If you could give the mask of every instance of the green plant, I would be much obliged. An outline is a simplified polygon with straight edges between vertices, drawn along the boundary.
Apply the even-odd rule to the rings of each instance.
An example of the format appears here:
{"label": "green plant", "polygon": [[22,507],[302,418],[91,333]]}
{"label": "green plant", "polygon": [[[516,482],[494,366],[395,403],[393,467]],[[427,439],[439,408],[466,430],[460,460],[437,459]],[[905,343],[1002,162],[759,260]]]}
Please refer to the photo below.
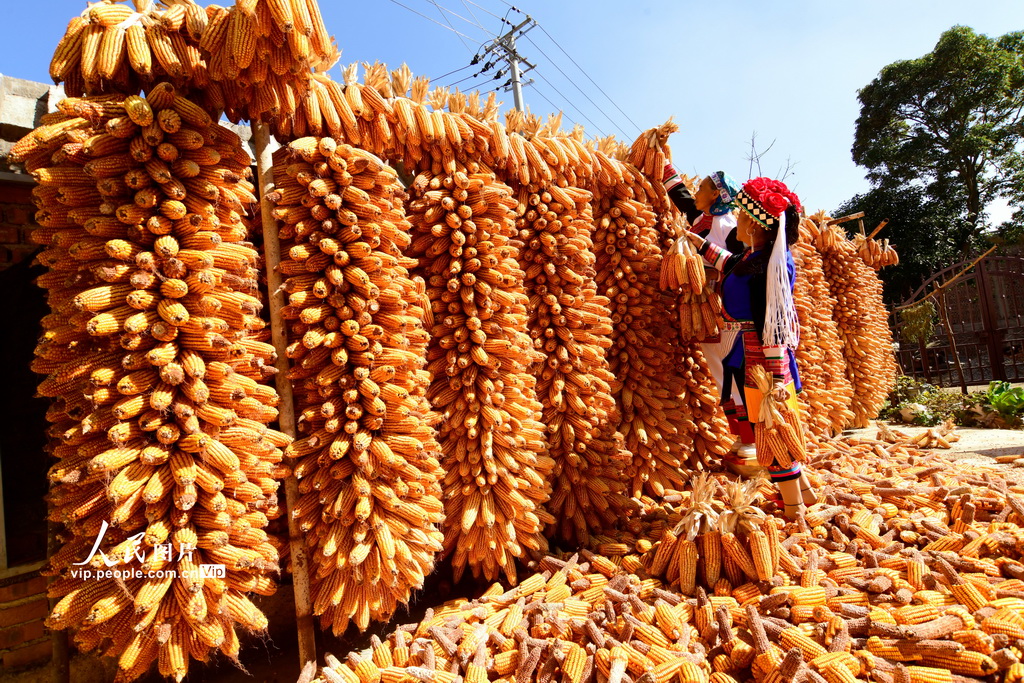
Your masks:
{"label": "green plant", "polygon": [[969,424],[977,420],[976,412],[971,410],[976,400],[958,393],[943,391],[935,385],[907,376],[899,376],[878,418],[882,419],[903,422],[921,426],[934,426],[951,418],[959,425]]}
{"label": "green plant", "polygon": [[1009,382],[1001,381],[992,381],[986,393],[982,395],[982,406],[999,415],[997,416],[1008,426],[1019,426],[1024,418],[1024,388],[1012,388]]}
{"label": "green plant", "polygon": [[936,308],[932,300],[926,300],[898,312],[902,324],[901,335],[904,341],[916,344],[927,343],[933,334],[935,325]]}

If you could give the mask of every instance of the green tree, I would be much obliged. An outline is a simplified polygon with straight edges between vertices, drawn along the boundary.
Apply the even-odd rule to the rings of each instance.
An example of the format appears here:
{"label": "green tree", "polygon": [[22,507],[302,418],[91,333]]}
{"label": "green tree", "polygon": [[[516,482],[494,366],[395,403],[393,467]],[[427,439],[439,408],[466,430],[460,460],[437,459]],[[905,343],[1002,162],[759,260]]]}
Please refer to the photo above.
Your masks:
{"label": "green tree", "polygon": [[966,219],[974,231],[986,227],[985,206],[997,196],[1006,196],[1013,202],[1022,200],[1019,185],[1024,175],[1020,167],[1020,148],[1024,134],[1024,32],[1015,32],[993,39],[962,26],[956,26],[943,33],[933,51],[917,59],[898,61],[883,68],[877,78],[859,92],[861,111],[857,121],[852,151],[854,162],[869,169],[868,177],[875,187],[904,188],[910,184],[920,185],[928,199],[962,196]]}
{"label": "green tree", "polygon": [[[840,216],[863,211],[868,230],[886,218],[890,221],[877,239],[889,239],[900,256],[900,264],[885,268],[882,277],[886,302],[892,305],[902,303],[929,275],[962,259],[962,254],[970,249],[979,238],[967,218],[963,200],[957,193],[936,199],[929,198],[922,187],[909,185],[898,188],[883,185],[853,197],[840,206],[832,215]],[[844,225],[848,230],[856,223],[848,223]]]}

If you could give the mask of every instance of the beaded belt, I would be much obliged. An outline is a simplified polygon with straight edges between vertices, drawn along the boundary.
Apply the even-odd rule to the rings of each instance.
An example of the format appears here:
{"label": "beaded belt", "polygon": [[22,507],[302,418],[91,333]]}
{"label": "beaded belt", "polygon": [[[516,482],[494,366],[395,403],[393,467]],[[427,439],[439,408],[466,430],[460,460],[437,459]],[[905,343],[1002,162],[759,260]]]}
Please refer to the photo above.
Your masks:
{"label": "beaded belt", "polygon": [[719,329],[722,331],[753,331],[754,329],[753,321],[737,321],[726,318],[719,322]]}

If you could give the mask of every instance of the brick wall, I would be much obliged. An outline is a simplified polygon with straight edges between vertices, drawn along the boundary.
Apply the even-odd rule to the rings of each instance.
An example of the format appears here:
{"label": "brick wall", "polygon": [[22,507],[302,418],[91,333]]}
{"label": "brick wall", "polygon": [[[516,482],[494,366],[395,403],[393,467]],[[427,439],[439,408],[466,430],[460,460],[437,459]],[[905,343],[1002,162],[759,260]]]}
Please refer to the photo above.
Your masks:
{"label": "brick wall", "polygon": [[39,246],[31,243],[29,237],[35,211],[31,196],[32,185],[28,183],[0,181],[0,271],[29,257]]}
{"label": "brick wall", "polygon": [[0,663],[0,679],[5,671],[43,662],[50,659],[52,650],[50,635],[43,622],[48,612],[46,592],[46,579],[36,571],[0,581]]}

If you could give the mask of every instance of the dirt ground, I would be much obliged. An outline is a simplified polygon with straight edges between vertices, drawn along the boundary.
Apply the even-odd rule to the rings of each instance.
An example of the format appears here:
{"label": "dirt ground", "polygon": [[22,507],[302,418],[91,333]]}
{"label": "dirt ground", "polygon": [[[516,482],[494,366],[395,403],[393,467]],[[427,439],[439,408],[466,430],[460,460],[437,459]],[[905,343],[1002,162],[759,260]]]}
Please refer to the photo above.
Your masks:
{"label": "dirt ground", "polygon": [[[960,436],[960,440],[952,443],[952,449],[943,452],[959,465],[965,467],[982,467],[1000,472],[1012,484],[1024,486],[1024,430],[1008,430],[958,427],[955,432]],[[927,428],[893,424],[892,427],[913,436],[922,433]],[[865,429],[855,430],[847,433],[874,438],[878,429],[873,426]],[[1015,455],[1020,459],[1016,462],[1000,463],[995,460]]]}
{"label": "dirt ground", "polygon": [[[270,622],[269,636],[257,639],[250,638],[248,643],[243,645],[240,668],[222,658],[206,667],[194,666],[187,680],[191,683],[294,683],[299,675],[298,656],[290,588],[283,585],[276,596],[262,599],[259,605],[268,615]],[[1024,486],[1024,430],[1001,430],[970,428],[957,428],[960,438],[946,454],[959,466],[999,472],[1012,484]],[[408,610],[396,616],[396,623],[418,621],[427,607],[455,597],[466,596],[480,590],[468,582],[453,586],[449,578],[436,574],[428,578],[428,584]],[[386,634],[391,628],[385,624],[375,624],[368,633],[357,635],[351,632],[341,639],[327,634],[318,634],[318,655],[322,663],[324,653],[332,653],[343,658],[349,651],[367,646],[371,633]],[[113,679],[114,668],[113,661],[77,654],[72,659],[71,683],[104,683]],[[0,683],[50,683],[52,674],[48,665],[19,672],[0,673]],[[874,438],[877,430],[873,427],[847,433]],[[893,425],[898,429],[912,435],[920,433],[924,428]],[[144,679],[144,683],[154,683],[165,680],[154,673]],[[996,463],[996,458],[1004,460],[1009,456],[1019,456],[1015,462]]]}

